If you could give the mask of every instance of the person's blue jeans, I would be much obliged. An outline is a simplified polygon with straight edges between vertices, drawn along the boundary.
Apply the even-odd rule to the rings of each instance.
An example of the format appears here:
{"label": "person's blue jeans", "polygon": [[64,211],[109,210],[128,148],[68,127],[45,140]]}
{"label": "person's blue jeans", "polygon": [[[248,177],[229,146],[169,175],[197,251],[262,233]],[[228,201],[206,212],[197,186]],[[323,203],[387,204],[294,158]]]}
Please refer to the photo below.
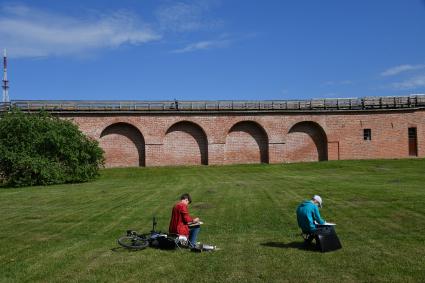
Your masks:
{"label": "person's blue jeans", "polygon": [[189,244],[191,247],[195,247],[197,242],[197,239],[200,229],[199,225],[198,227],[196,227],[190,228],[189,237]]}

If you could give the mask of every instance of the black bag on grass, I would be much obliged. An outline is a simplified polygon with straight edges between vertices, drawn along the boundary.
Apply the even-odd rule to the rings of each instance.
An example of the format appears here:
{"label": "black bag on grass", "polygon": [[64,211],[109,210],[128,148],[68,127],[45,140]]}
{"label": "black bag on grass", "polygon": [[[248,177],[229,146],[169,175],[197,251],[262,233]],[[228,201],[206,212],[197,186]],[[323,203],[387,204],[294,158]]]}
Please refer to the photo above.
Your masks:
{"label": "black bag on grass", "polygon": [[316,241],[318,249],[322,252],[325,252],[337,250],[342,248],[341,244],[333,226],[322,226],[317,229],[316,236]]}
{"label": "black bag on grass", "polygon": [[161,249],[168,250],[172,250],[177,248],[176,239],[173,237],[168,236],[164,235],[163,237],[162,235],[157,238],[158,244],[158,248]]}

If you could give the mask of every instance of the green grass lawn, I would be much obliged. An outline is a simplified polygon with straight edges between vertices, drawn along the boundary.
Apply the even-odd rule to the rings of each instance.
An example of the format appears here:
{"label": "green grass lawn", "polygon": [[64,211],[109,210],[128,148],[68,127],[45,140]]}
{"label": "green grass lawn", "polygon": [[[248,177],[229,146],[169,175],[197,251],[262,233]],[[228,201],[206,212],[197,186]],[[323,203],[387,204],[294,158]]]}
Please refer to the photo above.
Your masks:
{"label": "green grass lawn", "polygon": [[[201,282],[272,281],[327,282],[425,282],[425,159],[380,161],[350,161],[281,165],[249,165],[214,167],[148,168],[114,169],[103,170],[100,178],[92,183],[14,189],[0,188],[0,282],[149,282]],[[132,252],[118,247],[115,240],[130,228],[142,232],[151,230],[151,216],[157,215],[159,229],[167,231],[172,206],[183,192],[190,192],[194,201],[190,207],[191,215],[200,216],[205,223],[199,236],[200,241],[217,245],[223,250],[212,253],[192,253],[186,250],[165,251],[152,249]],[[317,193],[323,197],[324,203],[321,213],[326,220],[337,223],[336,230],[343,246],[340,251],[324,253],[301,249],[302,240],[296,223],[295,210],[299,202]]]}

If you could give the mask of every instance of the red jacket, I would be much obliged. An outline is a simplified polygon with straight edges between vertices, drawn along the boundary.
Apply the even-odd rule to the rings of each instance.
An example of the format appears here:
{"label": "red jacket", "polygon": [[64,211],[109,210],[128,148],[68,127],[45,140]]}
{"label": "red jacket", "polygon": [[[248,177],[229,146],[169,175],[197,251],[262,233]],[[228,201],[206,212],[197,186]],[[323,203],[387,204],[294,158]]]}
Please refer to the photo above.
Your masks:
{"label": "red jacket", "polygon": [[187,224],[190,222],[192,222],[192,218],[189,214],[187,205],[183,203],[179,202],[173,207],[172,212],[169,228],[169,233],[174,233],[188,237],[189,235],[189,228]]}

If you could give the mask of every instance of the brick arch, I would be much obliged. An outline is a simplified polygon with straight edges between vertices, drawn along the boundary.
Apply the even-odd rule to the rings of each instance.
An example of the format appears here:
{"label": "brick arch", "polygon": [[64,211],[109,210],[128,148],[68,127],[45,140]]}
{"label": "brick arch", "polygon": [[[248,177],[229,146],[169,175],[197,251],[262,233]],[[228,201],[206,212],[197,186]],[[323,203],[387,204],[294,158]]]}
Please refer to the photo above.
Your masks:
{"label": "brick arch", "polygon": [[256,122],[252,121],[241,121],[232,126],[226,136],[224,157],[227,164],[244,163],[269,163],[268,148],[268,136],[263,127]]}
{"label": "brick arch", "polygon": [[145,141],[141,132],[134,126],[130,124],[122,122],[118,122],[107,126],[101,133],[99,143],[105,153],[105,167],[130,167],[145,166]]}
{"label": "brick arch", "polygon": [[163,144],[163,165],[208,165],[208,140],[204,130],[198,124],[188,121],[181,121],[172,125],[166,132]]}
{"label": "brick arch", "polygon": [[327,136],[325,132],[321,126],[317,123],[312,121],[302,121],[304,122],[299,122],[292,126],[288,132],[286,143],[287,149],[287,155],[285,159],[289,161],[301,162],[310,161],[324,161],[328,160],[327,141]]}

